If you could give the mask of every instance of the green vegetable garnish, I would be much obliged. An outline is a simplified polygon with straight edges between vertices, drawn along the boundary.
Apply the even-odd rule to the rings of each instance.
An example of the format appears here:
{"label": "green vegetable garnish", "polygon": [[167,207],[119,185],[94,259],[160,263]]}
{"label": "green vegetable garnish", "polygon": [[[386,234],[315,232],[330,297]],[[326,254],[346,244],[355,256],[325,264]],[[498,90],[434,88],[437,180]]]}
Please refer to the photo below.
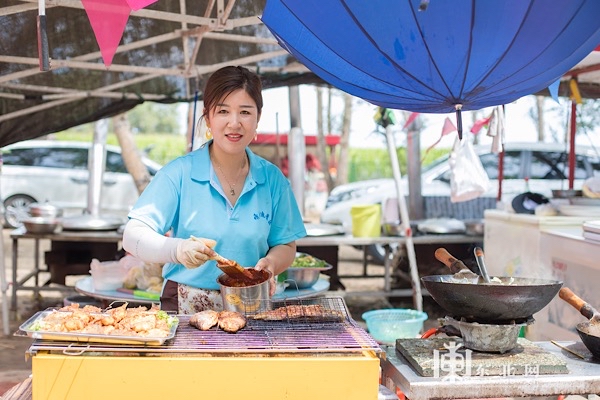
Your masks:
{"label": "green vegetable garnish", "polygon": [[170,315],[166,312],[160,309],[157,313],[157,319],[161,319],[165,320],[168,326],[171,327],[178,321],[177,317]]}
{"label": "green vegetable garnish", "polygon": [[305,268],[309,267],[314,268],[322,268],[326,266],[326,261],[318,259],[310,255],[301,255],[296,257],[291,266],[297,268]]}

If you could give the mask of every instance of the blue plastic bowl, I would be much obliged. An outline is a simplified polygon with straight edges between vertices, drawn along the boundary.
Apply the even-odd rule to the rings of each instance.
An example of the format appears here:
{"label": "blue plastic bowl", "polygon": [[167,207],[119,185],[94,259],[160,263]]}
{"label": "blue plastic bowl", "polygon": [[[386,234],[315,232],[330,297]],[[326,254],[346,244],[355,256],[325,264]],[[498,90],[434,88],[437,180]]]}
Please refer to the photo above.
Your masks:
{"label": "blue plastic bowl", "polygon": [[362,314],[362,318],[366,323],[369,334],[377,341],[381,343],[394,344],[396,339],[401,338],[413,338],[417,337],[423,328],[424,321],[429,317],[425,312],[409,309],[381,309],[377,310],[368,311]]}

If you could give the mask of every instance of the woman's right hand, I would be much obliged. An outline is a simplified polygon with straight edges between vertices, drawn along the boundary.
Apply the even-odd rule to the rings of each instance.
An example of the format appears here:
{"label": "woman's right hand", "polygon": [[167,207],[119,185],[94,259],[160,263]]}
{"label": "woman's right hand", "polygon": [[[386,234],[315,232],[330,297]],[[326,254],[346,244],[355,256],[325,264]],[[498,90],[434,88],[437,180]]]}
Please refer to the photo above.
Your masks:
{"label": "woman's right hand", "polygon": [[177,261],[189,269],[198,267],[211,258],[215,256],[215,252],[211,249],[217,244],[215,240],[203,238],[197,238],[191,235],[191,238],[183,240],[178,243],[176,253]]}

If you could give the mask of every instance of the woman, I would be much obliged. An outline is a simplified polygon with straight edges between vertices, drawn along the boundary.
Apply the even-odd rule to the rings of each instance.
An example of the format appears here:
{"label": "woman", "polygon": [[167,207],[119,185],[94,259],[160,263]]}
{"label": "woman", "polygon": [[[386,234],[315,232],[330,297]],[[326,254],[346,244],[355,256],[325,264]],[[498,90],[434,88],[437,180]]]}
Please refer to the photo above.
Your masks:
{"label": "woman", "polygon": [[[221,309],[222,305],[217,278],[221,273],[212,258],[216,252],[247,267],[271,271],[274,277],[282,272],[293,262],[296,251],[295,241],[306,235],[302,218],[288,181],[276,166],[251,152],[248,146],[255,136],[263,105],[261,79],[246,68],[229,66],[214,72],[207,82],[204,94],[203,117],[208,128],[207,137],[213,136],[204,146],[171,162],[160,170],[143,192],[131,212],[123,236],[123,249],[146,262],[166,264],[163,269],[164,284],[161,296],[161,309],[187,314],[207,309]],[[275,291],[275,282],[273,278],[270,283],[271,296]],[[194,238],[205,238],[217,241],[199,240]],[[170,237],[164,236],[172,230]]]}

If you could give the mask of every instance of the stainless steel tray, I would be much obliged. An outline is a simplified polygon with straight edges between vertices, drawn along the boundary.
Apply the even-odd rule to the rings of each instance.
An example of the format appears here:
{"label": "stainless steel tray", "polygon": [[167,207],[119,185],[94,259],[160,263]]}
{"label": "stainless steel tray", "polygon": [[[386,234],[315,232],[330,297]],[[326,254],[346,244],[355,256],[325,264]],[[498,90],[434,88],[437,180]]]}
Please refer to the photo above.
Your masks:
{"label": "stainless steel tray", "polygon": [[168,335],[164,337],[145,337],[137,336],[107,335],[86,333],[72,332],[58,332],[37,330],[33,328],[35,323],[45,318],[50,313],[56,310],[44,310],[36,313],[21,325],[19,329],[27,334],[27,336],[36,339],[45,340],[64,341],[90,343],[88,342],[99,343],[122,344],[128,344],[133,345],[137,344],[144,345],[162,345],[168,340],[174,338],[178,325],[178,320],[172,325]]}

